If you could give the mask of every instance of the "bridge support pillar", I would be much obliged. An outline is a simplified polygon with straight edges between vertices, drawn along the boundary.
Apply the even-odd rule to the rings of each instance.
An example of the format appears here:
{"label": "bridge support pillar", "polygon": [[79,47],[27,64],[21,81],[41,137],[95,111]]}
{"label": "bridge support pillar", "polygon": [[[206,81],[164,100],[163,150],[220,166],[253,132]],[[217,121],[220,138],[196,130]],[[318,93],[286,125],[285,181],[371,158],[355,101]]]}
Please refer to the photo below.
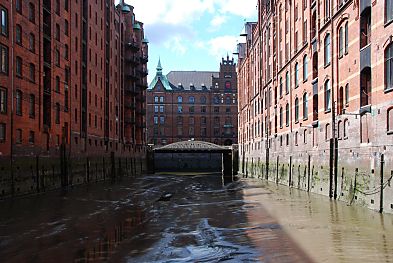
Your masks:
{"label": "bridge support pillar", "polygon": [[224,182],[224,185],[233,181],[232,168],[232,153],[230,152],[224,152],[222,155],[222,174]]}

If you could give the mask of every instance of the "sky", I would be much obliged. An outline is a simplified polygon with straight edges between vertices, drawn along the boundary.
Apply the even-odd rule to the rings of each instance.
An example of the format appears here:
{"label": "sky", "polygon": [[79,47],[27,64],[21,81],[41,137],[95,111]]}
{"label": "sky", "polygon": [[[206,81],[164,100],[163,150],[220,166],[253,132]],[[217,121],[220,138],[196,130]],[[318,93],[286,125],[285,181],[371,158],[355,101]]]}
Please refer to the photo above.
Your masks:
{"label": "sky", "polygon": [[257,0],[135,0],[126,0],[127,4],[134,6],[134,12],[137,20],[144,23],[145,36],[149,41],[149,60],[148,64],[149,74],[148,78],[149,82],[154,78],[159,57],[165,74],[174,70],[218,71],[221,57],[232,56],[238,42],[242,42],[240,34],[245,22],[256,21],[257,17]]}

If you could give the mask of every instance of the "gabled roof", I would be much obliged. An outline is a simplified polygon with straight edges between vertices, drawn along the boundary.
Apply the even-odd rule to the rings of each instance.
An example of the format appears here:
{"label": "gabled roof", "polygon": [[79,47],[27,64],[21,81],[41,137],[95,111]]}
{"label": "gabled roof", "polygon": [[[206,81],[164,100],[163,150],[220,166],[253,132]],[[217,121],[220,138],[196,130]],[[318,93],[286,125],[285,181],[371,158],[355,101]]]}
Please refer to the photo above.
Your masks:
{"label": "gabled roof", "polygon": [[181,85],[181,89],[186,90],[191,90],[191,85],[197,90],[210,89],[212,85],[212,77],[218,77],[219,73],[212,71],[172,71],[167,74],[167,78],[170,83],[174,86],[179,88],[180,83]]}

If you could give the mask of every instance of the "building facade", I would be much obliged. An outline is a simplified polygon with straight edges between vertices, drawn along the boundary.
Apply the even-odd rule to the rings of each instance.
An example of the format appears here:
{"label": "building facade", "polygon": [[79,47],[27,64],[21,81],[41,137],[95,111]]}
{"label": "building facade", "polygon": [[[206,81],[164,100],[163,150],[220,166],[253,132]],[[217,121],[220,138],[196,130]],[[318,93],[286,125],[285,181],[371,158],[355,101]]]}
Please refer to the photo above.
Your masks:
{"label": "building facade", "polygon": [[147,72],[146,68],[148,51],[147,41],[144,37],[143,24],[135,19],[133,7],[122,3],[116,6],[113,0],[93,1],[23,0],[5,0],[0,2],[0,59],[0,155],[9,156],[56,155],[62,144],[71,155],[100,155],[108,152],[125,153],[133,152],[145,145],[145,91],[147,87]]}
{"label": "building facade", "polygon": [[238,47],[239,54],[238,69],[239,105],[239,147],[241,170],[244,174],[258,176],[304,190],[327,195],[333,198],[361,204],[380,211],[393,212],[393,189],[390,183],[393,172],[393,92],[393,8],[392,1],[326,0],[319,2],[314,0],[276,1],[260,0],[258,22],[245,24],[245,40]]}
{"label": "building facade", "polygon": [[231,145],[237,143],[237,85],[236,64],[233,59],[222,59],[219,72],[191,71],[172,71],[163,76],[161,62],[158,63],[156,76],[150,84],[147,93],[147,120],[148,144],[163,145],[192,139],[210,142],[221,145]]}

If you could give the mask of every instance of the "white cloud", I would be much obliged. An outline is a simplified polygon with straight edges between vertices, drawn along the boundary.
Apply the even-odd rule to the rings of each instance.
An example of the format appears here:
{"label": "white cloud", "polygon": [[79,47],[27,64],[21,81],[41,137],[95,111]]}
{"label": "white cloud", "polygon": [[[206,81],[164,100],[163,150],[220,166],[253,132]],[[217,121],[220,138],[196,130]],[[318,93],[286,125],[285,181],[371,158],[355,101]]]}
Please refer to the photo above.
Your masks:
{"label": "white cloud", "polygon": [[219,27],[227,21],[227,17],[228,16],[218,15],[216,16],[212,19],[210,23],[212,30],[218,30]]}
{"label": "white cloud", "polygon": [[235,49],[236,45],[239,41],[239,37],[235,36],[231,36],[227,35],[228,36],[220,36],[212,39],[208,41],[208,45],[206,46],[205,47],[212,56],[218,59],[220,59],[227,54],[229,54],[229,56],[232,56],[232,54]]}
{"label": "white cloud", "polygon": [[199,19],[206,12],[212,14],[219,13],[222,15],[236,15],[245,18],[250,18],[256,16],[256,8],[257,0],[241,0],[243,1],[235,0],[159,0],[161,1],[153,0],[126,0],[127,3],[134,6],[137,19],[144,22],[146,24],[152,24],[164,22],[168,24],[190,24],[194,21]]}
{"label": "white cloud", "polygon": [[178,36],[174,36],[164,43],[164,47],[170,50],[178,55],[183,55],[187,52],[187,48],[182,38]]}

